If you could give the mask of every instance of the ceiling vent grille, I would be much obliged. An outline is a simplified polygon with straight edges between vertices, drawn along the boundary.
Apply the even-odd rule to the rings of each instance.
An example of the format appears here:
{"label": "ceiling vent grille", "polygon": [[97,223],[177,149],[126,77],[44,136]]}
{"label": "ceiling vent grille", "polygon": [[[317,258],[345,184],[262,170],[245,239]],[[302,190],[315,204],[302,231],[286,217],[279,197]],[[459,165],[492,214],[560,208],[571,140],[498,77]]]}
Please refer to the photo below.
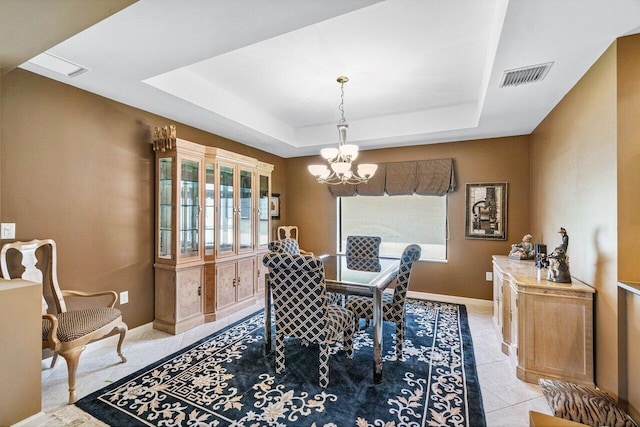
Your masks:
{"label": "ceiling vent grille", "polygon": [[45,52],[29,60],[28,63],[41,67],[54,72],[59,73],[71,78],[79,76],[90,69],[79,65],[48,52]]}
{"label": "ceiling vent grille", "polygon": [[499,87],[507,87],[536,82],[541,80],[545,77],[553,63],[554,62],[543,64],[505,71],[501,80]]}

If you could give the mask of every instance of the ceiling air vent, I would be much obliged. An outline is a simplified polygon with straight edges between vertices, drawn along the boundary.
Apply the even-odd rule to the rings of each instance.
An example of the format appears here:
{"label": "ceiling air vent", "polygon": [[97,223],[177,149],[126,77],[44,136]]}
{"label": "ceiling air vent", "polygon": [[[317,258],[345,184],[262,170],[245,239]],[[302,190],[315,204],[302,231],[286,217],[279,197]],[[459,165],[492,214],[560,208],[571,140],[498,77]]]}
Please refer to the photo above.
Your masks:
{"label": "ceiling air vent", "polygon": [[55,72],[65,75],[72,78],[90,70],[84,67],[67,60],[47,52],[45,52],[27,61],[30,63],[49,70]]}
{"label": "ceiling air vent", "polygon": [[499,87],[507,87],[536,82],[542,80],[546,75],[553,63],[552,61],[548,63],[533,66],[529,66],[517,69],[509,70],[505,71],[501,80]]}

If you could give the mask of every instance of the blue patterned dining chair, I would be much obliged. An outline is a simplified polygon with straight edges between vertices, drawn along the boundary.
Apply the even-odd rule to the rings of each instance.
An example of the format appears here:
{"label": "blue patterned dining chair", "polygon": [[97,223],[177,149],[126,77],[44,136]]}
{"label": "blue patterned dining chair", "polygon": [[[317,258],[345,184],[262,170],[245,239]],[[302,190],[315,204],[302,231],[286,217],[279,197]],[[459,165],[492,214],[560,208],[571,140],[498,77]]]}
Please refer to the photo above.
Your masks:
{"label": "blue patterned dining chair", "polygon": [[282,239],[269,242],[268,249],[273,252],[286,253],[299,255],[300,254],[304,254],[313,255],[313,253],[301,249],[297,240],[293,238],[286,238]]}
{"label": "blue patterned dining chair", "polygon": [[269,242],[268,247],[269,251],[280,253],[285,253],[297,255],[300,255],[301,253],[297,240],[293,238],[286,238]]}
{"label": "blue patterned dining chair", "polygon": [[283,253],[269,252],[263,256],[263,264],[269,268],[269,283],[273,296],[273,308],[275,315],[276,355],[276,373],[281,373],[285,367],[285,337],[294,337],[310,343],[318,343],[320,348],[319,361],[319,385],[325,389],[329,383],[329,353],[330,345],[342,339],[344,348],[349,359],[353,357],[353,334],[355,322],[352,312],[340,306],[327,304],[326,285],[322,261],[310,255],[295,255]]}
{"label": "blue patterned dining chair", "polygon": [[[411,273],[414,262],[420,258],[421,252],[420,245],[412,244],[405,248],[401,257],[398,274],[395,280],[394,290],[393,294],[387,292],[383,293],[383,320],[396,323],[396,356],[398,360],[402,359],[402,348],[404,340],[406,316],[405,315],[405,302]],[[356,325],[356,330],[360,318],[370,321],[373,317],[373,301],[371,297],[359,296],[348,296],[345,307],[354,313]]]}
{"label": "blue patterned dining chair", "polygon": [[347,257],[368,259],[379,258],[379,250],[381,242],[381,237],[377,236],[368,236],[352,235],[347,237],[346,248],[345,253]]}

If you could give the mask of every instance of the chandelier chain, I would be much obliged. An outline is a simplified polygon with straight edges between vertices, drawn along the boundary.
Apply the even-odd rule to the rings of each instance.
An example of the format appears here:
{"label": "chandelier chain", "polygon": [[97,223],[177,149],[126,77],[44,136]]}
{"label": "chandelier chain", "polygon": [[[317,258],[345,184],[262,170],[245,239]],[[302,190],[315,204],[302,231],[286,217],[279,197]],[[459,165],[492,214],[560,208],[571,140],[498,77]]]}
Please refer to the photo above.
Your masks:
{"label": "chandelier chain", "polygon": [[345,124],[346,122],[345,116],[344,113],[344,82],[341,82],[341,101],[339,105],[339,109],[341,113],[341,118],[339,122],[341,124]]}

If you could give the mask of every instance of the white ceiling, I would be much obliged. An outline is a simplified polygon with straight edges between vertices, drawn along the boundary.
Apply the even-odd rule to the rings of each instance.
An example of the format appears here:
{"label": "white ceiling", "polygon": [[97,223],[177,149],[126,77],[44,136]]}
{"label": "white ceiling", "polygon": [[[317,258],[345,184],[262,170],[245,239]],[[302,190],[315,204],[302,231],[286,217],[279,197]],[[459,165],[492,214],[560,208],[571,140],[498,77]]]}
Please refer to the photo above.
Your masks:
{"label": "white ceiling", "polygon": [[[47,51],[91,70],[72,79],[26,62],[23,68],[100,95],[285,157],[317,154],[324,146],[337,144],[336,124],[339,119],[340,87],[335,78],[344,74],[351,80],[345,84],[344,107],[349,129],[348,139],[366,149],[525,134],[532,131],[617,37],[640,32],[640,0],[322,0],[189,0],[141,0]],[[543,81],[509,88],[498,88],[503,71],[550,62],[554,64]]]}

